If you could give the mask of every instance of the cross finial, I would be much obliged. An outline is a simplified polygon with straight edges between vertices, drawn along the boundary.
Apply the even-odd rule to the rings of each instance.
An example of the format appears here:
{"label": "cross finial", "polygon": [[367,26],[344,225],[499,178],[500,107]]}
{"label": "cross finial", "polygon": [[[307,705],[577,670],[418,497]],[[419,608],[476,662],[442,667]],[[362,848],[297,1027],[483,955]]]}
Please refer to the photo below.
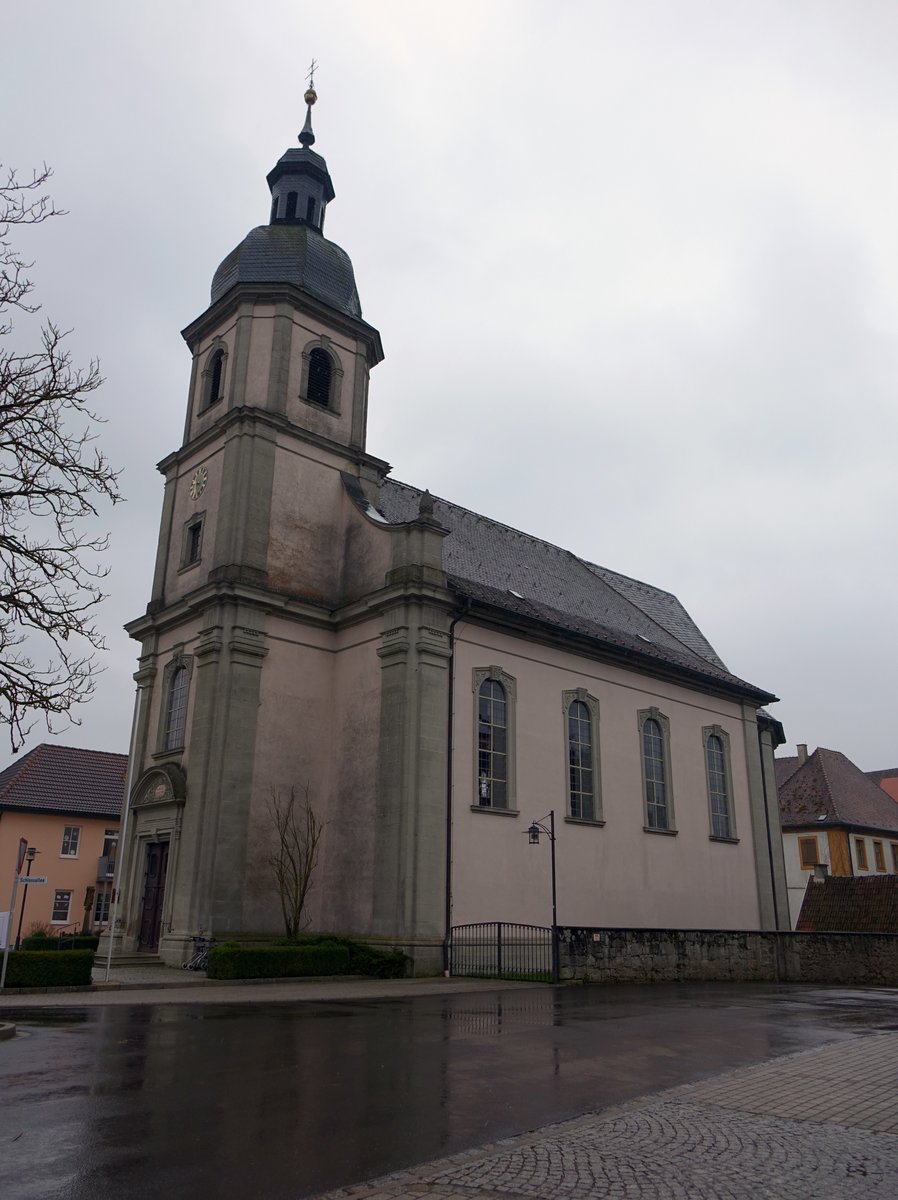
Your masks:
{"label": "cross finial", "polygon": [[306,77],[309,83],[309,88],[314,89],[314,74],[318,66],[317,60],[313,58],[311,61],[311,65]]}

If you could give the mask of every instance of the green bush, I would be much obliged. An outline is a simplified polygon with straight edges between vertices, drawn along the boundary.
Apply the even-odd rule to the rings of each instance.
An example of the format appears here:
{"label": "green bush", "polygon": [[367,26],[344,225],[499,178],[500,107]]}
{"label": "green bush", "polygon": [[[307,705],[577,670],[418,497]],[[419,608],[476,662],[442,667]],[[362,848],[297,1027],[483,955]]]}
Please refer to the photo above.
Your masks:
{"label": "green bush", "polygon": [[317,944],[301,944],[286,946],[233,947],[229,945],[216,946],[210,950],[207,971],[208,977],[218,979],[281,978],[323,975],[337,975],[349,973],[350,954],[347,948],[332,941],[324,941]]}
{"label": "green bush", "polygon": [[6,986],[26,988],[37,987],[56,987],[90,985],[94,954],[90,949],[57,951],[11,951],[9,955],[6,982]]}
{"label": "green bush", "polygon": [[349,974],[354,974],[380,978],[402,978],[406,976],[409,960],[408,956],[396,949],[383,950],[349,938],[325,934],[304,935],[302,944],[313,945],[329,942],[344,946],[348,949],[350,957]]}
{"label": "green bush", "polygon": [[96,951],[99,944],[99,937],[95,935],[71,935],[60,937],[49,937],[43,934],[33,934],[22,939],[21,950],[28,951],[42,951],[49,952],[63,950],[87,950]]}

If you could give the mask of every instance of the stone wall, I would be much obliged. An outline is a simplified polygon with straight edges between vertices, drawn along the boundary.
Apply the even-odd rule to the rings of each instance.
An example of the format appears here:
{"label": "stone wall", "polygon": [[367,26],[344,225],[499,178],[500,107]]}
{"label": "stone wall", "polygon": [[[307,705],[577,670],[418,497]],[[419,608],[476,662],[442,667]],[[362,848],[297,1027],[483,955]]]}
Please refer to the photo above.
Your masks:
{"label": "stone wall", "polygon": [[559,928],[560,973],[563,981],[626,983],[706,981],[898,985],[898,934],[761,932],[747,931],[577,928]]}

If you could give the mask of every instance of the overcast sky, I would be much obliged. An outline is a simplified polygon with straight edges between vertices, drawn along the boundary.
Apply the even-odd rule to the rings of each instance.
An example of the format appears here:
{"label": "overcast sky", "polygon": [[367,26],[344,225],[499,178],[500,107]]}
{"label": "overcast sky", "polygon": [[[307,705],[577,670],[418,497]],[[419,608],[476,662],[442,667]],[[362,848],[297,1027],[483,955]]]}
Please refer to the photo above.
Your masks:
{"label": "overcast sky", "polygon": [[[69,329],[75,358],[102,360],[102,442],[129,501],[104,518],[112,532],[110,594],[99,617],[110,647],[95,698],[59,742],[127,751],[137,646],[121,630],[148,602],[162,495],[155,463],[181,443],[190,360],[179,331],[205,309],[215,266],[270,209],[265,174],[297,136],[308,60],[317,57],[316,149],[326,157],[338,196],[328,210],[327,235],[351,253],[365,318],[382,332],[387,359],[372,374],[368,450],[394,464],[394,476],[677,594],[733,672],[782,697],[774,709],[790,740],[842,750],[865,770],[896,766],[896,441],[898,437],[898,7],[893,0],[693,0],[281,2],[102,3],[50,1],[5,12],[0,160],[25,172],[45,161],[54,167],[53,197],[69,216],[20,235],[46,316]],[[25,749],[48,737],[38,726]]]}

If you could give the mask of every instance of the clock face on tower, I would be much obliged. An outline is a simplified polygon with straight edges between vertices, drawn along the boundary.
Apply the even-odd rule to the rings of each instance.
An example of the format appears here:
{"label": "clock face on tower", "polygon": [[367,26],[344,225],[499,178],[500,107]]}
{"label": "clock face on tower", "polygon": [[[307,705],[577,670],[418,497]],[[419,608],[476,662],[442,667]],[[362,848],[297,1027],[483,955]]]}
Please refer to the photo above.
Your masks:
{"label": "clock face on tower", "polygon": [[195,471],[191,479],[189,487],[189,494],[192,500],[196,500],[200,497],[205,489],[207,480],[207,470],[204,466],[200,466]]}

